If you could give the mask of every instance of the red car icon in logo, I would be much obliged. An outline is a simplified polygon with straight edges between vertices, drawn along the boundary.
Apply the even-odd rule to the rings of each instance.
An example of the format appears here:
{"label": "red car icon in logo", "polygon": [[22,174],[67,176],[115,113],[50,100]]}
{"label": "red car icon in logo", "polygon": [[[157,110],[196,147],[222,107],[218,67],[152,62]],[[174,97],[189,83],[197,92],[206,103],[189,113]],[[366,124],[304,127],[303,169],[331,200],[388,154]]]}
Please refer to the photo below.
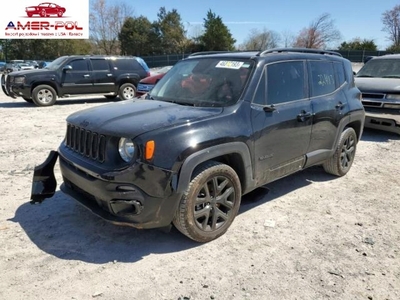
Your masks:
{"label": "red car icon in logo", "polygon": [[41,17],[48,17],[52,15],[55,15],[59,17],[62,17],[66,10],[65,8],[53,3],[46,2],[44,3],[40,3],[39,5],[26,7],[25,11],[28,17],[33,17],[34,15],[38,15]]}

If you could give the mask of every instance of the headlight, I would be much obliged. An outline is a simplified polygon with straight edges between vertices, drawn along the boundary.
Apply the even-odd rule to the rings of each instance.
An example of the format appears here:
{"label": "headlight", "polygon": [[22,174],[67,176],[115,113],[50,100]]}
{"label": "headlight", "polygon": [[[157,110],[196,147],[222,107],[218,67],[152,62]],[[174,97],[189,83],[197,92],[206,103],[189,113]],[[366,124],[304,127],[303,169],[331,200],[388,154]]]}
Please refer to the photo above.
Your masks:
{"label": "headlight", "polygon": [[25,77],[23,76],[19,76],[14,78],[14,83],[17,84],[24,84],[25,82]]}
{"label": "headlight", "polygon": [[393,100],[395,100],[400,101],[400,94],[387,94],[386,97],[386,99]]}
{"label": "headlight", "polygon": [[119,150],[118,148],[121,157],[124,161],[129,162],[131,161],[135,153],[135,147],[133,141],[129,139],[123,138],[122,137],[119,141]]}

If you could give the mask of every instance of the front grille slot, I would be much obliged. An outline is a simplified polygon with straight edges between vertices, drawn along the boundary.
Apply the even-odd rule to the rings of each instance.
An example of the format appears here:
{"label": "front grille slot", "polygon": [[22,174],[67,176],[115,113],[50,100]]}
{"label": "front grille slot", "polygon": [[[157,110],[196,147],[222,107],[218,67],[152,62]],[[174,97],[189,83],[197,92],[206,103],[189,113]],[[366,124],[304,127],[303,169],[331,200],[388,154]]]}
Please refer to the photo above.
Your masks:
{"label": "front grille slot", "polygon": [[385,95],[386,94],[378,93],[362,93],[362,97],[366,99],[383,99]]}
{"label": "front grille slot", "polygon": [[82,155],[97,161],[101,162],[101,163],[105,161],[106,141],[106,136],[72,125],[68,123],[67,127],[66,144],[68,148]]}

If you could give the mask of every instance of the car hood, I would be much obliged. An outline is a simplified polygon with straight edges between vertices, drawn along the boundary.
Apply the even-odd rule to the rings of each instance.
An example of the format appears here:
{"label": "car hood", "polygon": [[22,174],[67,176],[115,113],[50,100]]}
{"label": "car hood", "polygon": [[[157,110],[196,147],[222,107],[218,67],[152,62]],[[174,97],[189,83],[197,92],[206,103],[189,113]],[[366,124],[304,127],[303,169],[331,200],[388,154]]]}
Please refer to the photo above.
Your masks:
{"label": "car hood", "polygon": [[17,76],[23,76],[29,74],[30,76],[35,75],[50,74],[54,74],[54,71],[49,69],[26,69],[28,70],[14,71],[12,72],[8,75]]}
{"label": "car hood", "polygon": [[165,74],[166,73],[161,73],[163,74],[158,74],[147,77],[141,80],[140,79],[140,83],[145,84],[155,84],[157,80],[161,79]]}
{"label": "car hood", "polygon": [[224,109],[220,107],[213,107],[209,108],[181,105],[168,102],[152,100],[128,100],[79,111],[71,115],[67,118],[67,122],[90,131],[107,135],[133,138],[144,133],[161,128],[186,124],[201,119],[208,118],[221,113]]}
{"label": "car hood", "polygon": [[399,93],[400,91],[400,78],[368,78],[358,77],[360,78],[355,77],[355,81],[356,85],[359,89],[362,92],[393,93]]}

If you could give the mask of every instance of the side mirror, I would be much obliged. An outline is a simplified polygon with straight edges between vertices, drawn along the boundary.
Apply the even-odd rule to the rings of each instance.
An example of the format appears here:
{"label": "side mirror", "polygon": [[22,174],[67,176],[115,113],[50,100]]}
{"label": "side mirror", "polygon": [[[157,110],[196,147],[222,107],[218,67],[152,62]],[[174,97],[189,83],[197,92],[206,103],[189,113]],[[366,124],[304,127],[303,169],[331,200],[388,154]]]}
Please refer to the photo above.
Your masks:
{"label": "side mirror", "polygon": [[69,70],[72,70],[72,66],[71,65],[68,65],[64,66],[62,70],[65,72]]}

